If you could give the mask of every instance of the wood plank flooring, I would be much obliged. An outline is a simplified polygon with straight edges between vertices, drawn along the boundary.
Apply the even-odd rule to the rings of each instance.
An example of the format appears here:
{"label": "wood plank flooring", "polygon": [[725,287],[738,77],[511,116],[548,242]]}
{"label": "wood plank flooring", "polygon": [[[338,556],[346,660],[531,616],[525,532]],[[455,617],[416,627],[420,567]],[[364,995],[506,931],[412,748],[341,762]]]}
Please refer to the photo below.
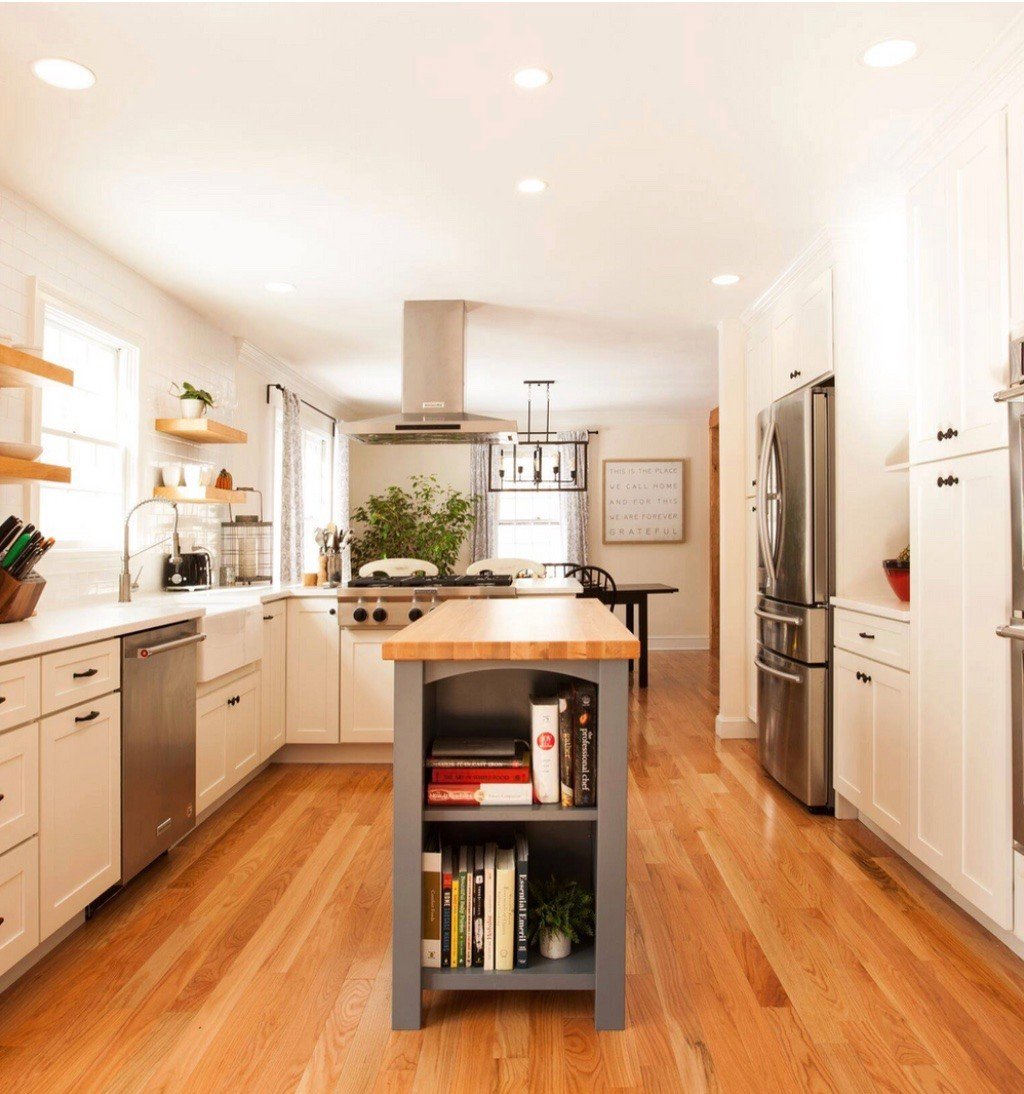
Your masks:
{"label": "wood plank flooring", "polygon": [[429,998],[424,1031],[390,1032],[390,779],[387,767],[271,767],[177,849],[0,998],[0,1090],[10,1091],[577,1091],[1024,1091],[1024,965],[919,877],[859,824],[808,815],[760,772],[751,742],[716,743],[713,733],[717,666],[706,653],[653,653],[651,689],[631,694],[628,1030],[596,1035],[588,994],[436,993]]}

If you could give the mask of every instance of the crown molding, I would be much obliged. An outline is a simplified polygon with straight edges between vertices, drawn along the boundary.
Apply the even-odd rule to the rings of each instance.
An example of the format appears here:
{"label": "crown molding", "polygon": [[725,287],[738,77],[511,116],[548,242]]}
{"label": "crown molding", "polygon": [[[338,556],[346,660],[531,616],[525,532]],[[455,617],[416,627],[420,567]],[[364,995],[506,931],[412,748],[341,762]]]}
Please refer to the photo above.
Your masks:
{"label": "crown molding", "polygon": [[946,99],[935,108],[927,120],[893,155],[890,166],[911,184],[942,159],[982,121],[1001,106],[1005,106],[1009,98],[1024,86],[1024,15],[1019,15],[1010,25],[1001,37],[979,61]]}
{"label": "crown molding", "polygon": [[744,329],[749,328],[787,292],[809,275],[817,273],[828,264],[831,258],[832,238],[828,228],[822,228],[811,241],[783,271],[776,280],[741,313],[739,320]]}
{"label": "crown molding", "polygon": [[236,337],[235,341],[238,359],[264,376],[268,381],[285,383],[289,388],[312,399],[322,401],[333,410],[340,421],[346,420],[356,417],[350,405],[306,378],[291,366],[242,337]]}

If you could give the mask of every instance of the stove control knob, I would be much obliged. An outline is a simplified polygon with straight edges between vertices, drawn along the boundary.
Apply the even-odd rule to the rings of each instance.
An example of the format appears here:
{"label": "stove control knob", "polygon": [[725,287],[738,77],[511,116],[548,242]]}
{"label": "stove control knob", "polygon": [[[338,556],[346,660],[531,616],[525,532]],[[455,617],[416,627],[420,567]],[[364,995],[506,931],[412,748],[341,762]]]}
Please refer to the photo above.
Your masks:
{"label": "stove control knob", "polygon": [[387,618],[387,611],[382,607],[378,607],[373,610],[372,616],[374,621],[378,623],[384,622]]}
{"label": "stove control knob", "polygon": [[408,614],[409,621],[415,621],[422,617],[423,613],[422,609],[417,607],[413,607]]}
{"label": "stove control knob", "polygon": [[367,619],[368,615],[367,610],[362,607],[357,607],[353,612],[353,618],[356,622],[361,623]]}

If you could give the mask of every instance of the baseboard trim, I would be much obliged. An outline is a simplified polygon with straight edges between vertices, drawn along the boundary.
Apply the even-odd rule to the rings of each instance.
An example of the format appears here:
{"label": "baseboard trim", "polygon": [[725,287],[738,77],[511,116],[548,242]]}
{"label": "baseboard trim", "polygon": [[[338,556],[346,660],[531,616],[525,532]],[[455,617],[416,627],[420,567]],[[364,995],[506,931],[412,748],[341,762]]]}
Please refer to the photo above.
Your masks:
{"label": "baseboard trim", "polygon": [[670,650],[708,650],[710,646],[710,640],[708,635],[650,635],[648,642],[649,650],[665,651]]}
{"label": "baseboard trim", "polygon": [[358,764],[392,764],[392,744],[356,744],[287,744],[271,757],[271,763]]}
{"label": "baseboard trim", "polygon": [[1013,933],[1001,927],[976,908],[934,871],[869,819],[860,812],[859,821],[937,890],[1009,949],[1018,957],[1024,959],[1024,942]]}
{"label": "baseboard trim", "polygon": [[78,913],[53,934],[44,940],[0,978],[0,996],[19,979],[57,947],[71,934],[85,923],[85,916],[84,911]]}
{"label": "baseboard trim", "polygon": [[716,736],[720,739],[757,739],[757,725],[745,716],[723,716],[719,713],[715,721],[715,728]]}

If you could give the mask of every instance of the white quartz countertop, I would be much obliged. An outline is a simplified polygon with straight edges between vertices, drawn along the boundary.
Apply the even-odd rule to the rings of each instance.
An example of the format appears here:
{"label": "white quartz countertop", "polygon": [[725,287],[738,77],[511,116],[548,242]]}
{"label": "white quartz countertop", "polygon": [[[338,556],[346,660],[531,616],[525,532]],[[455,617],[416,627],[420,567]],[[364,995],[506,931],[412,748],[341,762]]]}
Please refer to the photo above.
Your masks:
{"label": "white quartz countertop", "polygon": [[834,607],[856,611],[882,618],[908,623],[912,620],[910,604],[900,601],[894,596],[888,596],[883,593],[860,596],[832,596],[831,603]]}
{"label": "white quartz countertop", "polygon": [[[190,619],[221,614],[286,598],[337,598],[337,588],[274,585],[249,589],[236,587],[198,592],[161,592],[137,594],[131,603],[120,604],[113,600],[96,600],[67,609],[47,608],[27,620],[0,626],[0,664]],[[517,595],[577,595],[583,587],[573,579],[517,579],[515,586]]]}

